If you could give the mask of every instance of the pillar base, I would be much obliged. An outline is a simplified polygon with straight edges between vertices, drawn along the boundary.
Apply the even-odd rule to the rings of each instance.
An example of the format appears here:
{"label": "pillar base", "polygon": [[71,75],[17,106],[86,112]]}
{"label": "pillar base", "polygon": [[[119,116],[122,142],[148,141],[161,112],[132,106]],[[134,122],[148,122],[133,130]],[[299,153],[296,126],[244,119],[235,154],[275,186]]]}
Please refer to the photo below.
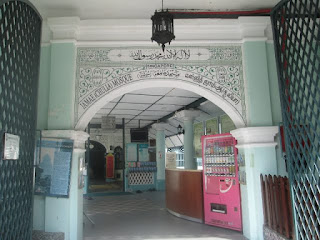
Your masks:
{"label": "pillar base", "polygon": [[240,187],[241,191],[241,200],[243,235],[249,239],[263,240],[263,226],[264,222],[263,213],[261,187],[260,178],[260,174],[270,174],[272,175],[277,174],[277,163],[275,147],[277,143],[273,140],[278,132],[278,126],[273,126],[269,127],[254,127],[242,128],[231,131],[231,134],[237,139],[238,159],[244,159],[244,165],[239,167],[239,172],[245,176],[245,181],[241,183]]}

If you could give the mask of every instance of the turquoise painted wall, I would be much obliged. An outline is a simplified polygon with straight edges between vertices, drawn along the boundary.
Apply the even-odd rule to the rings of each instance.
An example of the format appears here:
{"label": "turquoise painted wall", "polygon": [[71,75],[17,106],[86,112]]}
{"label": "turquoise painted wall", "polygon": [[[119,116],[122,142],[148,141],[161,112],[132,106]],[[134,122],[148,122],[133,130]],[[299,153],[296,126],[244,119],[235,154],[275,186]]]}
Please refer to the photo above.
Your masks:
{"label": "turquoise painted wall", "polygon": [[37,125],[37,129],[41,130],[49,128],[48,127],[48,114],[49,98],[50,88],[51,56],[51,47],[52,46],[49,45],[41,47],[40,66],[39,78],[38,95],[38,104]]}
{"label": "turquoise painted wall", "polygon": [[45,231],[48,232],[64,232],[65,234],[65,240],[69,240],[70,228],[70,200],[67,198],[45,197]]}
{"label": "turquoise painted wall", "polygon": [[165,135],[164,130],[157,130],[156,135],[156,148],[157,154],[156,152],[157,170],[157,180],[164,180],[165,178]]}
{"label": "turquoise painted wall", "polygon": [[79,163],[80,158],[85,158],[85,152],[81,150],[77,150],[73,153],[72,168],[71,172],[70,191],[69,203],[70,215],[70,240],[82,240],[83,238],[83,189],[79,189],[78,186],[79,180]]}
{"label": "turquoise painted wall", "polygon": [[[270,92],[272,112],[272,118],[273,124],[274,126],[278,126],[281,121],[282,123],[282,118],[280,98],[277,72],[275,56],[274,45],[273,43],[267,43],[266,48],[267,46],[267,56],[268,68]],[[284,176],[288,176],[288,173],[286,169],[285,162],[284,157],[283,159],[281,148],[280,137],[281,136],[277,135],[275,140],[278,143],[276,147],[277,161],[278,171],[278,175]]]}
{"label": "turquoise painted wall", "polygon": [[272,117],[273,125],[278,125],[282,120],[281,111],[280,96],[279,91],[278,78],[276,64],[274,48],[274,44],[272,43],[267,43],[266,45],[267,55],[268,73],[269,77],[270,97],[271,103]]}
{"label": "turquoise painted wall", "polygon": [[44,231],[45,229],[45,198],[44,196],[34,195],[33,215],[33,229],[36,230],[40,230]]}
{"label": "turquoise painted wall", "polygon": [[[263,126],[277,126],[281,120],[281,111],[275,58],[273,44],[262,41],[248,41],[243,44],[243,59],[245,83],[246,99],[247,109],[248,127]],[[279,138],[274,139],[278,142],[278,146],[262,147],[255,147],[240,149],[239,152],[245,156],[246,164],[244,167],[240,167],[240,170],[246,172],[246,185],[241,185],[241,193],[243,225],[243,232],[246,237],[252,240],[263,240],[263,225],[264,221],[263,216],[262,202],[260,182],[260,174],[282,175],[286,175],[284,161],[281,156]]]}
{"label": "turquoise painted wall", "polygon": [[193,124],[194,120],[193,119],[191,120],[185,120],[183,121],[184,125],[184,132],[185,130],[184,139],[184,168],[187,169],[197,169],[197,165],[194,154],[194,128]]}
{"label": "turquoise painted wall", "polygon": [[[48,113],[50,85],[50,80],[51,58],[51,45],[46,45],[41,47],[40,63],[39,80],[38,93],[37,116],[37,130],[43,130],[48,128]],[[33,229],[38,230],[45,230],[45,196],[34,195],[33,219]]]}
{"label": "turquoise painted wall", "polygon": [[74,128],[74,113],[75,91],[75,76],[76,54],[76,48],[74,43],[55,43],[51,45],[51,60],[50,83],[49,106],[48,129],[61,130],[66,130]]}
{"label": "turquoise painted wall", "polygon": [[80,149],[74,149],[73,154],[72,162],[70,183],[69,198],[45,197],[45,232],[65,232],[65,240],[83,240],[83,188],[79,189],[78,185],[79,173],[79,164],[80,158],[85,158],[85,151]]}
{"label": "turquoise painted wall", "polygon": [[158,191],[161,190],[165,190],[165,145],[165,134],[164,130],[157,130],[156,135],[156,153],[157,171],[157,175],[156,173],[157,181],[156,188]]}
{"label": "turquoise painted wall", "polygon": [[[279,90],[274,47],[273,43],[267,43],[264,41],[250,41],[243,44],[244,72],[246,83],[245,90],[247,94],[246,103],[247,103],[248,123],[248,127],[257,126],[278,126],[282,120]],[[277,175],[287,176],[287,173],[284,159],[283,159],[280,147],[280,138],[278,134],[275,139],[277,143],[276,149],[277,161]]]}
{"label": "turquoise painted wall", "polygon": [[[61,130],[73,130],[74,122],[75,84],[75,60],[76,48],[73,43],[56,43],[42,47],[40,70],[38,109],[38,129]],[[48,232],[65,232],[65,240],[81,240],[83,233],[83,190],[78,188],[79,166],[79,158],[85,156],[80,150],[76,150],[73,155],[71,174],[70,190],[70,194],[69,198],[58,198],[38,196],[34,196],[34,204],[33,227],[37,230],[44,230]]]}
{"label": "turquoise painted wall", "polygon": [[260,174],[277,174],[277,163],[275,149],[273,146],[268,147],[261,147],[240,149],[239,152],[241,154],[245,157],[245,166],[239,169],[246,172],[246,185],[241,185],[242,216],[243,222],[243,231],[244,235],[251,240],[263,240],[263,228],[264,220],[263,215],[262,200],[260,180]]}
{"label": "turquoise painted wall", "polygon": [[257,41],[253,42],[249,41],[243,43],[243,58],[244,74],[246,81],[245,89],[246,93],[247,114],[248,126],[252,127],[257,126],[270,126],[273,124],[272,119],[272,111],[270,98],[269,83],[269,78],[267,64],[266,41]]}

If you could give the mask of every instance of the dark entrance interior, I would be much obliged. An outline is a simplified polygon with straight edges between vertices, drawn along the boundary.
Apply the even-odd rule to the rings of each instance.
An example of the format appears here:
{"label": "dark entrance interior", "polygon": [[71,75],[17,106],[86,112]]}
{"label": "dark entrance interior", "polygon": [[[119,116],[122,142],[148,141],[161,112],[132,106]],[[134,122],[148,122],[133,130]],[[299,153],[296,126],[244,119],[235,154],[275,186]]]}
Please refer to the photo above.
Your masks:
{"label": "dark entrance interior", "polygon": [[[89,163],[89,192],[93,193],[94,192],[122,191],[123,187],[123,181],[119,178],[121,177],[116,175],[114,180],[110,181],[106,181],[106,156],[108,152],[104,145],[96,141],[90,140]],[[124,161],[122,161],[122,147],[116,147],[113,152],[115,160],[115,170],[123,169],[124,165]]]}
{"label": "dark entrance interior", "polygon": [[105,177],[105,159],[106,149],[101,143],[94,141],[90,141],[90,168],[89,172],[90,180],[103,181],[104,181]]}

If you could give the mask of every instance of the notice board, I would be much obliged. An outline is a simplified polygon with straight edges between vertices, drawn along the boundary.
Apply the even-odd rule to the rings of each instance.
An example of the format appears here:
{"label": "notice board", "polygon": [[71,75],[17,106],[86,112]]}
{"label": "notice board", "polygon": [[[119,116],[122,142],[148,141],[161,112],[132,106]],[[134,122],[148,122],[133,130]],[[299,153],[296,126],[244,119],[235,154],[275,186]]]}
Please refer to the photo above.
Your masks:
{"label": "notice board", "polygon": [[43,138],[42,140],[37,142],[37,152],[40,156],[40,163],[36,167],[35,194],[40,195],[50,196],[57,197],[63,197],[68,198],[69,196],[70,181],[71,169],[72,155],[73,149],[73,140],[63,139]]}
{"label": "notice board", "polygon": [[169,169],[175,169],[176,167],[176,153],[174,152],[167,152],[165,156],[165,167]]}

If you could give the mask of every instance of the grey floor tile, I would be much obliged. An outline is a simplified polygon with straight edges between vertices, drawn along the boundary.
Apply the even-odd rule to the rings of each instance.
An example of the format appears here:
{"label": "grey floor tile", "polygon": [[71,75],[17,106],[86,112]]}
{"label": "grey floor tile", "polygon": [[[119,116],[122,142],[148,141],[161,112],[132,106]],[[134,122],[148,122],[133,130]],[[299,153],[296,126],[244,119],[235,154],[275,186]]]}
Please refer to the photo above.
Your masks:
{"label": "grey floor tile", "polygon": [[194,239],[207,240],[240,240],[245,239],[242,234],[235,231],[224,229],[197,223],[181,219],[174,216],[167,212],[165,208],[165,192],[144,192],[146,193],[120,196],[116,196],[94,197],[93,200],[84,200],[84,211],[95,223],[94,228],[85,217],[84,240],[135,240],[190,240]]}

